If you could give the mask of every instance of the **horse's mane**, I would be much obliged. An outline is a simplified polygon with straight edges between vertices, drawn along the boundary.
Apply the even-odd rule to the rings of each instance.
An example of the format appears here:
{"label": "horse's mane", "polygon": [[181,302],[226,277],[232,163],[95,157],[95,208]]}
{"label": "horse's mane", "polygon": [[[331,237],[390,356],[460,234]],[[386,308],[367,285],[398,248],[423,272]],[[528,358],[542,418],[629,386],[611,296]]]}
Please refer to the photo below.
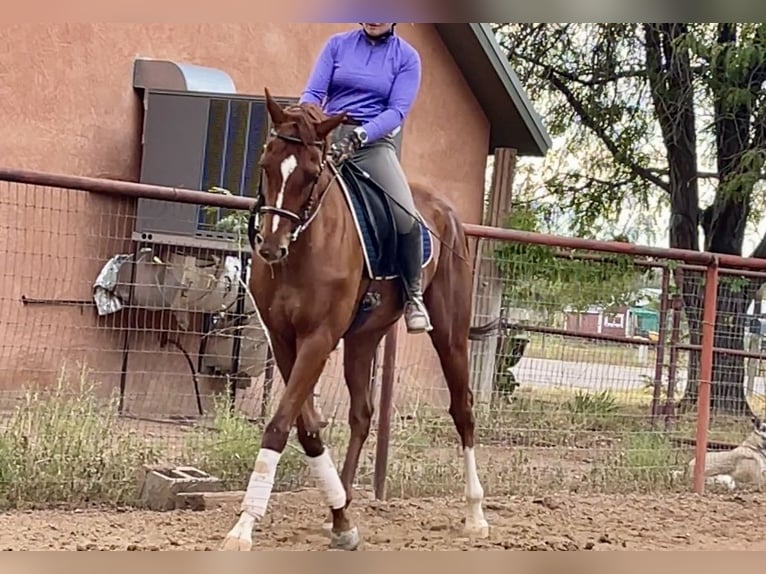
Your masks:
{"label": "horse's mane", "polygon": [[287,106],[284,110],[289,122],[295,123],[299,133],[300,138],[304,144],[309,145],[316,141],[318,137],[316,133],[315,126],[329,117],[324,112],[320,106],[312,103],[302,103]]}

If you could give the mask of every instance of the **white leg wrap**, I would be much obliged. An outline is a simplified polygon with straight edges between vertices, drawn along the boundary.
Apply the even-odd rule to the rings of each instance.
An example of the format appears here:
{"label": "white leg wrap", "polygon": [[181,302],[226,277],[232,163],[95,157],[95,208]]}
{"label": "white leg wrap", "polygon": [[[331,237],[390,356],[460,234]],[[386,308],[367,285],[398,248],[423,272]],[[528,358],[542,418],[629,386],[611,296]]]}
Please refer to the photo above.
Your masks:
{"label": "white leg wrap", "polygon": [[268,503],[273,487],[277,466],[281,457],[281,453],[268,449],[262,448],[259,451],[245,494],[242,504],[241,509],[257,519],[262,519],[265,514]]}
{"label": "white leg wrap", "polygon": [[346,503],[346,493],[330,454],[329,449],[325,448],[321,455],[313,458],[306,457],[312,475],[318,484],[318,487],[323,496],[326,503],[333,509],[339,509],[344,507]]}

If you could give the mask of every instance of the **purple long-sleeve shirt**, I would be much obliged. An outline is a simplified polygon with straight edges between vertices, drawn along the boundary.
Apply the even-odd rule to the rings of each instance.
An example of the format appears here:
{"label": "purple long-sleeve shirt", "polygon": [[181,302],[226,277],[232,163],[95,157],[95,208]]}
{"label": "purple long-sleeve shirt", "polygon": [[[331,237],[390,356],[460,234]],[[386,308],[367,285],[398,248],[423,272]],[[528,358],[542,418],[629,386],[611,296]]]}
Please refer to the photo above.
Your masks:
{"label": "purple long-sleeve shirt", "polygon": [[361,122],[370,143],[390,133],[401,125],[411,108],[419,90],[421,79],[421,62],[419,54],[409,43],[394,34],[381,41],[373,44],[360,29],[331,36],[324,46],[313,68],[300,101],[318,104],[329,114],[346,111],[349,117]]}

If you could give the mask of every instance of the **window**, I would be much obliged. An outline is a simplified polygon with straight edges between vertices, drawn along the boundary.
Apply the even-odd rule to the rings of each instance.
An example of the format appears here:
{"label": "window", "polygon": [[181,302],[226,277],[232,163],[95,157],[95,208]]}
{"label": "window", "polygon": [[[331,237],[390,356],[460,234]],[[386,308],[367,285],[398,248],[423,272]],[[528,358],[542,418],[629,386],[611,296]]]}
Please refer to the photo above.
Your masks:
{"label": "window", "polygon": [[625,317],[624,313],[619,313],[615,314],[604,314],[603,319],[603,326],[610,328],[624,328],[625,324],[624,323]]}

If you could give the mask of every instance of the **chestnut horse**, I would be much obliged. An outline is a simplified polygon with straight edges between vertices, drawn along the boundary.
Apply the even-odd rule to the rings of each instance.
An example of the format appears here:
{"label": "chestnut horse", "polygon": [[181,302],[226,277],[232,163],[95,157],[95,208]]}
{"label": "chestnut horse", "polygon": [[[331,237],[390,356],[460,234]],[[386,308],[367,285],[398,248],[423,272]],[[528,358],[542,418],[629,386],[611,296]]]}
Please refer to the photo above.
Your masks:
{"label": "chestnut horse", "polygon": [[[361,539],[347,512],[360,454],[369,432],[373,410],[370,382],[372,360],[382,338],[402,315],[404,300],[401,284],[397,279],[373,280],[365,273],[363,249],[356,230],[354,216],[339,181],[339,172],[328,159],[329,134],[345,120],[345,113],[328,117],[317,105],[305,104],[281,107],[265,89],[268,112],[272,121],[273,131],[260,160],[265,182],[250,216],[249,233],[254,252],[249,286],[271,343],[274,358],[286,386],[273,418],[268,422],[242,504],[240,518],[224,540],[223,550],[249,550],[252,545],[252,529],[265,513],[271,493],[277,465],[294,424],[308,464],[332,516],[330,547],[354,551]],[[427,188],[412,184],[415,204],[427,227],[440,240],[432,242],[433,255],[423,271],[424,297],[434,328],[428,333],[438,356],[450,392],[450,414],[463,445],[466,502],[465,530],[470,536],[487,537],[489,528],[482,509],[483,493],[475,461],[473,399],[469,384],[468,342],[470,329],[472,279],[466,235],[454,208]],[[343,339],[344,375],[350,395],[350,441],[340,476],[319,435],[320,425],[311,400],[312,392],[330,354]],[[379,296],[378,304],[361,322],[355,320],[361,304],[372,287]]]}

